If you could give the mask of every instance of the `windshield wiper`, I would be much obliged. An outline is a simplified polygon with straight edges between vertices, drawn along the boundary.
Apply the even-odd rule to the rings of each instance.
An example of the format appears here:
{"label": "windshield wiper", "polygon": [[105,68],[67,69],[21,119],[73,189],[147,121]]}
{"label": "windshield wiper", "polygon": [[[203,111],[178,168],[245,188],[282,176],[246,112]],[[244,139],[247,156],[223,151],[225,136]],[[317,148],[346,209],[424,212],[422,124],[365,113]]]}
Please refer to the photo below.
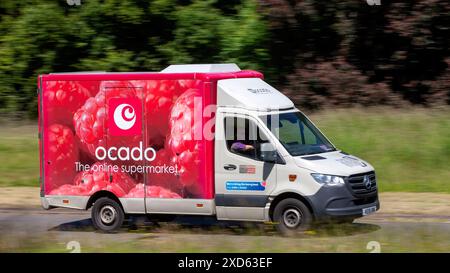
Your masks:
{"label": "windshield wiper", "polygon": [[336,149],[332,148],[334,149],[326,150],[328,151],[323,151],[311,153],[309,154],[318,154],[330,152],[336,151]]}
{"label": "windshield wiper", "polygon": [[293,156],[301,156],[314,154],[317,152],[306,152],[302,153],[292,153]]}
{"label": "windshield wiper", "polygon": [[335,151],[337,151],[337,149],[333,148],[332,149],[325,151],[316,151],[312,152],[300,153],[294,153],[293,156],[300,156],[309,155],[318,154],[330,152]]}

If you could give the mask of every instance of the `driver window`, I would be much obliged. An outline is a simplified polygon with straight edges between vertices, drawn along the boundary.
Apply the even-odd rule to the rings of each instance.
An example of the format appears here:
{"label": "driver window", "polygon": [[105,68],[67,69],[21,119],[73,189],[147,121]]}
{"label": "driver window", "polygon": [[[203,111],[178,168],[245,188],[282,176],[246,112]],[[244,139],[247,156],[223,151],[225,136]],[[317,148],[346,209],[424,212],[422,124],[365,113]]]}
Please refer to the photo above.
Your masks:
{"label": "driver window", "polygon": [[268,138],[258,127],[254,122],[246,118],[236,117],[225,117],[225,138],[228,150],[231,152],[239,155],[257,160],[261,160],[260,153],[260,144],[268,142]]}

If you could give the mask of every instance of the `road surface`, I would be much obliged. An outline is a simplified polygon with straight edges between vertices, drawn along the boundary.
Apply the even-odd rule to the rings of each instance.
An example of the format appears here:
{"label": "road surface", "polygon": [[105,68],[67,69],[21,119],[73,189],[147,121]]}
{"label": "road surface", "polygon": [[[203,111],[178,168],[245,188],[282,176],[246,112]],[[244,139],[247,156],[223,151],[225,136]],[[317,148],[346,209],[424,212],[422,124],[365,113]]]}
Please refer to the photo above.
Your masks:
{"label": "road surface", "polygon": [[450,252],[450,217],[440,215],[376,214],[357,220],[354,224],[329,225],[318,227],[294,238],[286,238],[278,235],[272,226],[263,224],[231,222],[218,222],[208,217],[179,217],[172,221],[155,224],[142,217],[131,219],[117,234],[102,234],[93,229],[90,219],[90,212],[64,209],[55,209],[47,211],[37,208],[0,208],[0,252],[69,252],[73,251],[90,252],[244,252],[410,252]]}

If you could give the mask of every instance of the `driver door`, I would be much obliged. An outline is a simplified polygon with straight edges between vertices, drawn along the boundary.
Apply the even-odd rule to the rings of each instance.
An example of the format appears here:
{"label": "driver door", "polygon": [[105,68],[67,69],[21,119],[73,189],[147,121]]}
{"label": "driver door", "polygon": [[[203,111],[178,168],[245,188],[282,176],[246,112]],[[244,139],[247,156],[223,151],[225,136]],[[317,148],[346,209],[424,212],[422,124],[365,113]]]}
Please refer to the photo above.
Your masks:
{"label": "driver door", "polygon": [[215,189],[216,195],[215,199],[218,219],[243,220],[264,220],[264,209],[270,193],[276,188],[276,171],[277,167],[275,163],[264,162],[261,158],[260,149],[261,144],[269,142],[261,126],[257,120],[252,117],[246,115],[231,113],[222,113],[218,112],[216,120],[215,161]]}

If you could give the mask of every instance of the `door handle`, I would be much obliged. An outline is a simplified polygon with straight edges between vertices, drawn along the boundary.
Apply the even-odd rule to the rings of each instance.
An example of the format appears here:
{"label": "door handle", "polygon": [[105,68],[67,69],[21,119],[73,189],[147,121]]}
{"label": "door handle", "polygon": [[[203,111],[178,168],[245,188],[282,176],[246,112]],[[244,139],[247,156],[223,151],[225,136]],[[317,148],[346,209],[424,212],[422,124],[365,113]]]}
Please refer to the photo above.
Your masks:
{"label": "door handle", "polygon": [[225,164],[224,167],[224,169],[229,171],[234,170],[237,168],[236,165],[230,164]]}

